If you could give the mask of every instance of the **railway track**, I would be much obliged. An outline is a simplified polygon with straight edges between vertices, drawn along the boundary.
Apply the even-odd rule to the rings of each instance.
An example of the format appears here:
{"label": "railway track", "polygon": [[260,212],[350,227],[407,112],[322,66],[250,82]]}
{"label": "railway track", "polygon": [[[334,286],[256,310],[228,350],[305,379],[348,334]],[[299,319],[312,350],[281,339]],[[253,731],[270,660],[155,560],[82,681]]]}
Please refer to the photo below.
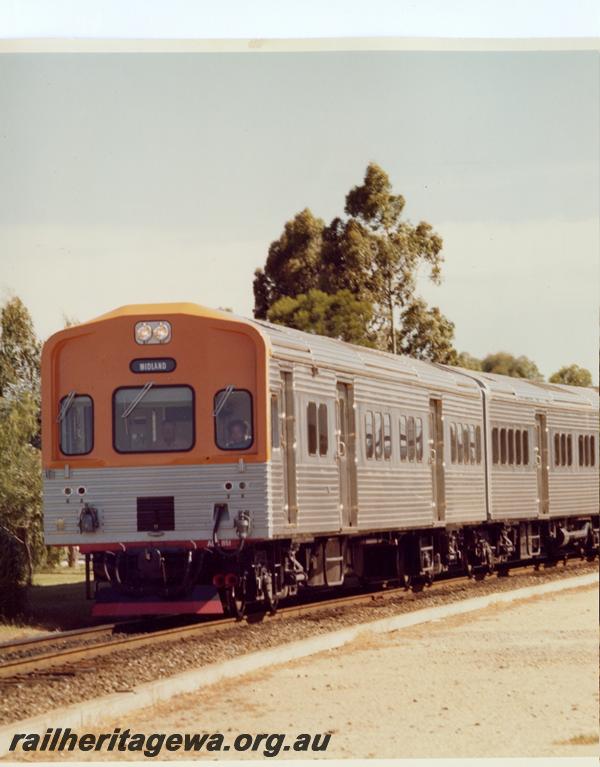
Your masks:
{"label": "railway track", "polygon": [[[403,588],[396,588],[385,591],[324,600],[320,602],[291,606],[282,608],[273,615],[263,613],[251,614],[242,621],[226,617],[185,626],[179,626],[126,637],[114,638],[104,642],[99,642],[89,645],[52,650],[51,652],[8,659],[0,662],[0,680],[12,678],[18,680],[30,674],[54,669],[53,675],[64,675],[72,673],[71,665],[107,655],[122,650],[127,650],[180,639],[202,636],[244,623],[254,623],[266,620],[271,621],[347,606],[353,603],[366,603],[391,598],[407,591]],[[67,639],[87,639],[97,635],[108,634],[113,627],[108,625],[79,631],[63,632],[67,635],[47,636],[0,645],[0,651],[6,654],[34,650],[38,648],[56,644]]]}
{"label": "railway track", "polygon": [[[0,683],[19,683],[34,675],[38,677],[73,676],[79,672],[93,671],[94,667],[85,663],[114,653],[177,640],[200,637],[238,625],[268,621],[279,621],[295,617],[314,615],[317,619],[319,613],[356,605],[375,604],[412,594],[406,587],[402,586],[324,599],[320,601],[289,605],[279,609],[273,616],[263,612],[250,614],[242,621],[227,617],[125,636],[115,635],[115,631],[126,629],[132,631],[137,624],[116,623],[46,635],[0,644]],[[449,584],[460,584],[459,578],[448,578],[434,581],[426,591],[435,591]],[[511,568],[515,572],[526,570],[530,564]],[[104,637],[111,637],[104,641],[93,641],[95,637]],[[71,645],[66,647],[55,647],[64,643]],[[49,647],[53,647],[49,652],[42,651]]]}
{"label": "railway track", "polygon": [[30,637],[0,643],[0,662],[4,656],[27,652],[41,648],[71,641],[75,641],[104,634],[109,634],[113,632],[118,624],[106,624],[97,626],[58,632],[51,632]]}

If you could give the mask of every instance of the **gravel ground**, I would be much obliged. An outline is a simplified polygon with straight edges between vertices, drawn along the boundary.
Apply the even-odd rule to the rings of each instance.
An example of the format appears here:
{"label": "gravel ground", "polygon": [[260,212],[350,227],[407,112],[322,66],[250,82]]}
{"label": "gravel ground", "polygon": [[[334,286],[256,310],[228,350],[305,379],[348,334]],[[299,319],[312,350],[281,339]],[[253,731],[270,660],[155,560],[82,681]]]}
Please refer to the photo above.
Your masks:
{"label": "gravel ground", "polygon": [[[282,757],[373,758],[566,757],[598,755],[598,587],[593,586],[498,606],[382,635],[367,635],[346,646],[214,686],[130,715],[125,725],[133,732],[152,733],[197,732],[224,733],[230,743],[238,733],[285,733],[293,738],[299,733],[332,733],[327,753],[294,754],[291,750]],[[192,758],[258,758],[261,752],[195,753]],[[109,733],[124,723],[108,720],[93,729]],[[191,754],[161,752],[161,759],[189,759]]]}
{"label": "gravel ground", "polygon": [[[106,657],[74,666],[67,675],[62,676],[55,671],[50,675],[28,677],[23,680],[0,680],[0,725],[14,722],[64,706],[115,692],[131,691],[135,685],[172,675],[183,671],[269,647],[392,615],[498,591],[509,590],[563,577],[597,571],[597,563],[570,562],[565,571],[562,566],[538,571],[532,569],[504,578],[493,577],[480,582],[453,581],[430,591],[402,596],[382,602],[321,611],[311,615],[262,624],[242,624],[213,633],[205,638],[190,638],[133,650],[116,652]],[[71,673],[79,668],[82,673]]]}

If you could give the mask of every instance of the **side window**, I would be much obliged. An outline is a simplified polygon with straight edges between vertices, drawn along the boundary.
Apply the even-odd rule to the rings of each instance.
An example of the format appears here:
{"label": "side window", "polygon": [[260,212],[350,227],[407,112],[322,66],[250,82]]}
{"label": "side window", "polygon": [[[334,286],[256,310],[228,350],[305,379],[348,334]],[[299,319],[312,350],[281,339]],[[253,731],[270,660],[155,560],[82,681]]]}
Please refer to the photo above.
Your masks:
{"label": "side window", "polygon": [[459,422],[457,425],[457,462],[462,465],[463,462],[463,431],[462,426]]}
{"label": "side window", "polygon": [[317,410],[316,403],[312,402],[309,402],[307,408],[307,423],[308,445],[308,451],[309,455],[317,455]]}
{"label": "side window", "polygon": [[[492,463],[497,464],[515,466],[529,466],[529,429],[494,427],[492,431]],[[482,443],[481,428],[476,426],[476,459],[479,464],[482,459]],[[556,444],[560,446],[560,441]]]}
{"label": "side window", "polygon": [[573,457],[572,452],[572,435],[568,434],[566,439],[567,447],[566,451],[567,455],[567,465],[570,466],[572,465],[572,461]]}
{"label": "side window", "polygon": [[470,442],[469,453],[470,463],[473,464],[476,462],[476,456],[475,433],[475,426],[470,424],[469,429],[469,438]]}
{"label": "side window", "polygon": [[499,431],[497,427],[492,428],[492,457],[494,465],[499,463]]}
{"label": "side window", "polygon": [[407,421],[406,416],[400,416],[400,457],[402,461],[406,461],[408,456],[407,433]]}
{"label": "side window", "polygon": [[451,462],[456,464],[457,456],[457,448],[456,427],[455,423],[450,423],[450,440]]}
{"label": "side window", "polygon": [[322,456],[327,455],[328,451],[328,420],[327,405],[320,403],[318,411],[319,441],[319,454]]}
{"label": "side window", "polygon": [[563,432],[560,436],[560,448],[561,466],[565,466],[567,457],[566,442],[566,436]]}
{"label": "side window", "polygon": [[421,418],[415,418],[416,436],[416,457],[417,461],[422,462],[423,458],[423,423]]}
{"label": "side window", "polygon": [[584,438],[584,465],[589,467],[590,463],[590,438],[587,434]]}
{"label": "side window", "polygon": [[468,425],[463,425],[463,460],[464,464],[469,464],[469,429]]}
{"label": "side window", "polygon": [[84,455],[90,453],[93,447],[93,440],[94,436],[93,429],[93,402],[91,397],[87,395],[77,395],[73,393],[61,399],[59,412],[60,428],[60,450],[65,455]]}
{"label": "side window", "polygon": [[584,466],[584,439],[583,435],[579,435],[578,440],[578,460],[579,466]]}
{"label": "side window", "polygon": [[249,391],[238,389],[228,389],[218,391],[215,396],[214,404],[216,443],[219,448],[225,450],[246,450],[253,444],[252,419],[252,397]]}
{"label": "side window", "polygon": [[408,419],[408,460],[414,463],[416,455],[416,443],[415,424],[415,420],[413,416],[409,416]]}
{"label": "side window", "polygon": [[523,444],[522,451],[522,461],[523,465],[529,465],[529,434],[528,430],[524,430],[522,434],[523,441],[522,446]]}
{"label": "side window", "polygon": [[509,465],[514,465],[515,461],[514,450],[514,429],[508,429],[508,461]]}
{"label": "side window", "polygon": [[560,448],[560,435],[557,433],[555,433],[554,438],[554,456],[555,466],[559,466],[561,461]]}
{"label": "side window", "polygon": [[392,450],[391,420],[389,412],[384,415],[384,460],[391,460]]}
{"label": "side window", "polygon": [[477,464],[480,464],[482,460],[482,453],[481,432],[481,428],[478,424],[476,427],[476,460]]}
{"label": "side window", "polygon": [[382,458],[383,446],[383,435],[382,416],[381,412],[375,412],[375,457],[378,461]]}
{"label": "side window", "polygon": [[374,455],[373,426],[373,414],[371,411],[367,411],[365,415],[365,437],[366,459],[372,459]]}
{"label": "side window", "polygon": [[592,436],[590,436],[590,464],[593,468],[595,465],[595,438],[592,434]]}
{"label": "side window", "polygon": [[276,449],[280,447],[280,432],[279,409],[279,398],[278,394],[271,394],[271,434],[272,448]]}

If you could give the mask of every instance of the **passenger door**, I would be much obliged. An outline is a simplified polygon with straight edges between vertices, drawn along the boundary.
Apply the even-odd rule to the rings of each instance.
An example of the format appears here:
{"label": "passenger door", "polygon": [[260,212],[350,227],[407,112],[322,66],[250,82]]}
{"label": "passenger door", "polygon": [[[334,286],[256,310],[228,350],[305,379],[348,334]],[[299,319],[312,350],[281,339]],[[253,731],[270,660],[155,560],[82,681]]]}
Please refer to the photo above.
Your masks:
{"label": "passenger door", "polygon": [[535,459],[537,470],[538,498],[538,512],[540,516],[549,515],[548,469],[549,458],[548,453],[548,433],[546,425],[546,415],[543,413],[536,413],[536,436]]}
{"label": "passenger door", "polygon": [[434,505],[436,522],[445,522],[446,503],[445,498],[444,453],[444,438],[442,414],[442,400],[430,398],[429,425],[430,462],[432,473],[432,500]]}
{"label": "passenger door", "polygon": [[357,521],[356,480],[356,445],[355,422],[353,403],[353,388],[351,384],[345,383],[337,383],[336,411],[337,433],[337,457],[339,476],[339,485],[341,513],[341,524],[342,530],[356,525]]}

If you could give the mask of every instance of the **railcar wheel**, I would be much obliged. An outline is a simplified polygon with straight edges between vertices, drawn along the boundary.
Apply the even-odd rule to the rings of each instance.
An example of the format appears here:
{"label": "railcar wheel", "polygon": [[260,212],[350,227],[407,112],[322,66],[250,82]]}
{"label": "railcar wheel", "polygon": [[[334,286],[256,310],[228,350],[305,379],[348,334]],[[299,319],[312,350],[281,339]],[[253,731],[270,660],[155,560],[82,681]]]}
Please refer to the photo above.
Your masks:
{"label": "railcar wheel", "polygon": [[270,589],[266,596],[266,602],[269,614],[274,616],[277,611],[279,602],[279,597],[275,594]]}
{"label": "railcar wheel", "polygon": [[408,576],[406,580],[406,589],[410,590],[414,593],[420,593],[424,590],[426,583],[425,579],[420,576]]}
{"label": "railcar wheel", "polygon": [[246,613],[246,609],[247,605],[245,595],[242,588],[238,585],[227,588],[227,608],[229,615],[230,615],[238,620],[242,620]]}

